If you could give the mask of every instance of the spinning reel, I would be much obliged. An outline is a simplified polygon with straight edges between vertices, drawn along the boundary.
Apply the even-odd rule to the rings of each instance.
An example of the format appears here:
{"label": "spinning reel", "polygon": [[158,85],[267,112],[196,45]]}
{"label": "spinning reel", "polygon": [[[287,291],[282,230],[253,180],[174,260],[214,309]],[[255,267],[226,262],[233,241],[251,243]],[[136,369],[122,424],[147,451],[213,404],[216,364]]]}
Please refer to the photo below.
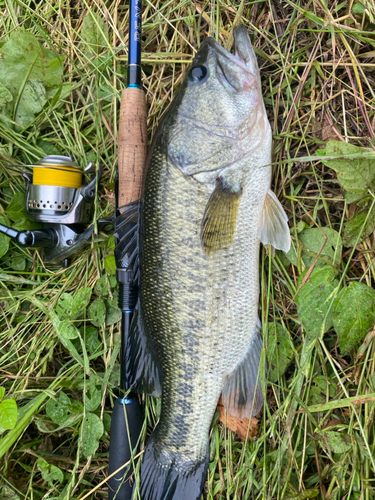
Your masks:
{"label": "spinning reel", "polygon": [[[23,176],[26,182],[26,191],[25,204],[28,217],[32,220],[42,223],[42,229],[20,231],[0,224],[0,232],[14,239],[21,247],[39,247],[44,249],[44,260],[58,262],[64,267],[67,267],[69,258],[78,252],[90,240],[94,230],[94,225],[87,226],[92,220],[93,205],[97,192],[97,185],[102,175],[102,167],[99,163],[97,174],[95,170],[95,164],[89,163],[83,172],[71,158],[57,155],[49,155],[32,165],[17,165],[17,167],[32,167],[32,172],[24,172]],[[97,222],[100,230],[108,231],[112,229],[111,220],[103,219]],[[91,175],[88,184],[83,184],[84,175]]]}

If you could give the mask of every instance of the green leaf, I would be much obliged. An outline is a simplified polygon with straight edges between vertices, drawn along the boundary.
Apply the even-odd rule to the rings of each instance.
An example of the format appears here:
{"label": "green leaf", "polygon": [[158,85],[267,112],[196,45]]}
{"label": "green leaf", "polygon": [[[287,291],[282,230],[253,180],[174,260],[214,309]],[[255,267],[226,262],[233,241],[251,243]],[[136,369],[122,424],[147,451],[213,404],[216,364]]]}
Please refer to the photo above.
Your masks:
{"label": "green leaf", "polygon": [[269,372],[267,377],[269,381],[276,382],[284,373],[292,360],[294,356],[293,345],[289,335],[282,323],[272,322],[268,324],[268,335],[267,356]]}
{"label": "green leaf", "polygon": [[2,386],[0,386],[0,400],[2,400],[5,394],[5,388]]}
{"label": "green leaf", "polygon": [[62,58],[50,50],[42,46],[32,34],[20,29],[11,34],[10,39],[0,48],[0,83],[11,93],[13,100],[4,108],[4,112],[10,119],[14,119],[20,124],[21,128],[26,127],[42,109],[47,101],[47,90],[54,87],[58,87],[63,74]]}
{"label": "green leaf", "polygon": [[355,15],[362,16],[365,11],[366,7],[361,2],[357,1],[356,1],[352,7],[352,13]]}
{"label": "green leaf", "polygon": [[48,155],[61,155],[61,151],[53,144],[49,141],[42,139],[38,139],[37,142],[38,147],[39,147]]}
{"label": "green leaf", "polygon": [[[375,227],[375,207],[369,214],[367,209],[357,213],[347,222],[345,227],[343,243],[345,247],[352,247],[356,244],[359,234],[360,236],[358,243],[362,241],[374,231]],[[360,232],[365,221],[367,217],[367,221],[361,234]]]}
{"label": "green leaf", "polygon": [[343,432],[329,431],[324,432],[324,436],[327,440],[329,445],[335,453],[344,453],[350,450],[353,445],[350,436]]}
{"label": "green leaf", "polygon": [[[299,239],[303,246],[302,255],[302,259],[306,267],[310,267],[324,244],[324,246],[316,263],[315,268],[324,266],[325,264],[337,265],[341,262],[342,252],[342,243],[341,238],[338,232],[328,227],[323,228],[310,228],[303,231],[299,234]],[[327,241],[325,240],[324,233],[327,237]]]}
{"label": "green leaf", "polygon": [[25,194],[21,192],[16,192],[13,197],[7,208],[6,213],[9,218],[10,219],[15,222],[19,221],[21,219],[27,219],[27,215],[25,205]]}
{"label": "green leaf", "polygon": [[13,255],[9,262],[9,267],[10,265],[11,269],[18,271],[22,271],[26,269],[26,258],[20,255]]}
{"label": "green leaf", "polygon": [[6,430],[13,429],[16,425],[18,413],[16,401],[13,399],[4,399],[0,404],[0,426]]}
{"label": "green leaf", "polygon": [[58,481],[60,484],[64,479],[64,474],[59,468],[54,465],[48,463],[45,459],[40,457],[37,461],[37,466],[42,475],[42,478],[50,484],[50,487],[54,481]]}
{"label": "green leaf", "polygon": [[[9,248],[10,241],[9,237],[1,233],[0,234],[0,258],[4,256],[7,252]],[[8,218],[4,216],[0,216],[0,224],[7,225],[9,226],[9,220]]]}
{"label": "green leaf", "polygon": [[105,269],[109,274],[114,275],[116,274],[116,264],[115,257],[112,255],[108,255],[105,259]]}
{"label": "green leaf", "polygon": [[107,29],[106,25],[103,19],[99,17],[97,13],[90,11],[85,17],[82,24],[81,34],[81,38],[84,44],[84,51],[89,54],[98,53],[106,47]]}
{"label": "green leaf", "polygon": [[87,307],[90,301],[92,293],[91,287],[85,287],[78,291],[73,300],[71,311],[71,317],[75,319],[83,314]]}
{"label": "green leaf", "polygon": [[13,97],[9,90],[3,85],[0,82],[0,108],[4,107],[7,103],[13,100]]}
{"label": "green leaf", "polygon": [[60,322],[59,327],[60,334],[66,339],[74,339],[79,337],[77,328],[73,325],[72,326],[71,322],[67,319]]}
{"label": "green leaf", "polygon": [[89,308],[88,311],[89,318],[93,325],[98,327],[104,324],[105,323],[106,315],[106,308],[104,303],[102,299],[98,298],[93,302],[92,303]]}
{"label": "green leaf", "polygon": [[88,350],[93,357],[97,357],[100,355],[100,351],[102,347],[102,344],[98,337],[98,333],[97,329],[91,326],[87,326],[81,329],[80,331],[82,338],[85,338],[85,342]]}
{"label": "green leaf", "polygon": [[20,497],[7,485],[4,484],[0,486],[0,498],[3,500],[20,500]]}
{"label": "green leaf", "polygon": [[91,375],[87,385],[86,394],[84,394],[84,403],[86,411],[95,411],[99,406],[101,402],[102,396],[101,391],[96,388],[95,377],[92,376]]}
{"label": "green leaf", "polygon": [[[333,297],[333,293],[337,288],[339,283],[335,276],[335,272],[333,268],[326,266],[325,267],[314,269],[306,283],[300,289],[297,295],[296,300],[298,315],[306,331],[305,344],[305,348],[312,347],[315,343],[323,328],[323,333],[328,331],[332,327],[333,323],[332,312],[328,312]],[[299,283],[303,280],[305,273],[299,278]]]}
{"label": "green leaf", "polygon": [[[322,160],[325,165],[334,170],[337,174],[338,180],[345,191],[354,195],[363,196],[367,195],[369,189],[373,191],[375,187],[374,178],[375,180],[375,159],[367,158],[337,158],[339,159]],[[336,141],[329,141],[326,146],[325,154],[328,156],[343,156],[351,154],[356,154],[367,153],[368,151],[364,149],[344,142]]]}
{"label": "green leaf", "polygon": [[364,337],[373,326],[375,319],[375,290],[362,283],[356,282],[351,282],[349,286],[340,291],[334,302],[333,311],[333,324],[338,336],[339,344],[342,354],[345,354],[364,338]]}
{"label": "green leaf", "polygon": [[19,410],[19,419],[17,423],[14,428],[7,433],[0,441],[0,458],[5,454],[23,432],[29,423],[32,417],[47,397],[47,394],[44,392],[36,397],[24,406]]}
{"label": "green leaf", "polygon": [[106,275],[102,275],[97,281],[95,287],[95,289],[98,295],[107,296],[109,295],[110,285],[109,287],[108,279]]}
{"label": "green leaf", "polygon": [[71,312],[73,308],[73,304],[74,300],[72,295],[69,293],[63,293],[59,298],[55,308],[58,315],[60,319],[63,319],[71,316]]}
{"label": "green leaf", "polygon": [[66,394],[61,391],[58,400],[51,399],[47,402],[46,407],[46,412],[48,416],[53,422],[57,424],[62,428],[67,427],[73,425],[79,419],[81,415],[83,410],[83,404],[79,401],[75,401],[71,402],[70,398]]}
{"label": "green leaf", "polygon": [[92,413],[87,413],[83,423],[82,438],[82,452],[85,457],[88,457],[94,454],[98,448],[100,439],[104,431],[104,427],[102,422],[98,416]]}

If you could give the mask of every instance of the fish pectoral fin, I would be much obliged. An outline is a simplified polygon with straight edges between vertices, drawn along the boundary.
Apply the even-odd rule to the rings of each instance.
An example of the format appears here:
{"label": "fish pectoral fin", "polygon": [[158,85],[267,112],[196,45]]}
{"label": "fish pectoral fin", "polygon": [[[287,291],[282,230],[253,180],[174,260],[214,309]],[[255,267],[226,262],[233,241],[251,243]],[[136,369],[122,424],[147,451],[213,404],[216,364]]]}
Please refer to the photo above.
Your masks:
{"label": "fish pectoral fin", "polygon": [[290,248],[291,242],[287,216],[281,204],[274,193],[269,189],[264,202],[259,233],[259,237],[263,244],[263,245],[270,244],[276,249],[283,250],[284,252],[288,252]]}
{"label": "fish pectoral fin", "polygon": [[161,396],[161,377],[160,368],[151,341],[147,337],[145,333],[140,308],[140,304],[138,300],[132,319],[130,330],[129,340],[125,349],[125,358],[126,376],[129,387],[140,393],[147,394],[156,397]]}
{"label": "fish pectoral fin", "polygon": [[236,229],[238,212],[242,190],[239,186],[235,188],[227,184],[225,180],[221,177],[216,180],[216,186],[206,206],[201,225],[201,241],[203,249],[207,253],[215,252],[220,249],[227,248],[232,244]]}
{"label": "fish pectoral fin", "polygon": [[259,368],[263,341],[260,332],[260,322],[259,319],[255,330],[253,338],[244,357],[233,372],[230,375],[222,392],[222,400],[228,414],[236,418],[250,418],[251,415],[256,415],[260,410],[263,404],[263,395],[261,386]]}

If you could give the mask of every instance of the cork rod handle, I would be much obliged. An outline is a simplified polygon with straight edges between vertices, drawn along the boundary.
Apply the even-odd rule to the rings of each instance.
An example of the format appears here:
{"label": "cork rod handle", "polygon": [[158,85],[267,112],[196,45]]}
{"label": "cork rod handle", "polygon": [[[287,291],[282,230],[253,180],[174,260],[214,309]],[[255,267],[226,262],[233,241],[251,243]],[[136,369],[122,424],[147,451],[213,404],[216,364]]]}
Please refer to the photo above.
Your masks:
{"label": "cork rod handle", "polygon": [[127,88],[122,91],[118,138],[118,206],[121,213],[121,207],[138,200],[142,198],[143,178],[145,169],[147,154],[147,113],[145,95],[141,89],[135,88]]}

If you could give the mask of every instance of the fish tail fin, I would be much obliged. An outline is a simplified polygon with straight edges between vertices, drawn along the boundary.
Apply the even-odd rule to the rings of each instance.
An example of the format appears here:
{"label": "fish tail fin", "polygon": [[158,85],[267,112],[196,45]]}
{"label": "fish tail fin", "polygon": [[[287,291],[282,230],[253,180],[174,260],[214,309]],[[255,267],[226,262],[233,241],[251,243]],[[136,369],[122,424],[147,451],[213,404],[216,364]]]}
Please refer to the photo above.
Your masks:
{"label": "fish tail fin", "polygon": [[160,452],[155,449],[153,435],[151,437],[145,451],[141,467],[140,493],[142,500],[199,500],[205,483],[207,472],[209,457],[208,444],[206,456],[201,460],[193,461],[183,461],[181,455],[177,453]]}

